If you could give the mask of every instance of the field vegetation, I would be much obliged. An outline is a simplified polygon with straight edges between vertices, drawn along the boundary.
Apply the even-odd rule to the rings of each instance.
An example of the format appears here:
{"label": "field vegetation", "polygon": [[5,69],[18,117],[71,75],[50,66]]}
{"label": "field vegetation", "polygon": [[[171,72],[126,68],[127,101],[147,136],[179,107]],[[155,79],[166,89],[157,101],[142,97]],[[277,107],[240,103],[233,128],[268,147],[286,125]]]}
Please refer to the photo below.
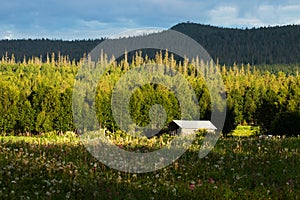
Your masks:
{"label": "field vegetation", "polygon": [[[138,174],[127,173],[114,170],[104,165],[93,158],[82,144],[77,136],[69,133],[64,136],[58,136],[54,133],[42,136],[26,137],[6,136],[0,138],[0,199],[120,199],[242,199],[297,199],[300,195],[300,179],[299,175],[300,165],[299,137],[284,138],[274,137],[266,139],[258,139],[258,137],[236,138],[220,138],[213,150],[203,159],[198,159],[198,152],[203,137],[198,137],[188,151],[172,164],[163,169],[153,172]],[[161,147],[161,139],[157,138],[137,140],[131,137],[126,143],[120,136],[111,140],[116,144],[132,151],[140,149],[140,145],[146,146],[153,150]],[[165,143],[172,138],[164,138]]]}

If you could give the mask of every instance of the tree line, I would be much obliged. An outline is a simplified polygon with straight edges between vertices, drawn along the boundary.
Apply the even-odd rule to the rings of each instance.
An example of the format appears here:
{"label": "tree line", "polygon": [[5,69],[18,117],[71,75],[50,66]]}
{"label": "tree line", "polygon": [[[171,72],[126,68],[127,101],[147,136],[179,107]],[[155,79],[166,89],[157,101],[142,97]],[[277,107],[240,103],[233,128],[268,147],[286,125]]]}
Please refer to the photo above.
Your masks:
{"label": "tree line", "polygon": [[68,56],[70,60],[79,61],[84,54],[88,54],[92,49],[106,38],[83,40],[76,40],[70,41],[64,40],[50,39],[46,39],[18,39],[10,40],[6,39],[4,40],[0,40],[0,57],[5,57],[9,58],[13,57],[17,62],[22,61],[25,59],[28,60],[37,57],[44,60],[53,53],[56,55],[56,59],[58,59],[58,55],[63,55]]}
{"label": "tree line", "polygon": [[[180,23],[170,28],[190,36],[205,48],[214,60],[218,59],[220,64],[225,64],[231,66],[235,63],[239,64],[264,65],[268,65],[271,71],[274,65],[283,64],[291,66],[300,64],[300,25],[293,25],[269,27],[251,28],[252,29],[225,28],[193,23]],[[45,60],[47,55],[53,52],[57,55],[68,55],[70,60],[79,61],[83,55],[89,52],[106,38],[101,38],[92,40],[76,40],[70,41],[43,39],[29,39],[7,40],[0,40],[0,57],[5,56],[11,57],[13,55],[16,61],[22,61],[25,57],[28,59],[34,57],[40,57]],[[155,51],[151,50],[144,50],[150,58],[155,58]],[[129,60],[133,57],[128,57]]]}
{"label": "tree line", "polygon": [[[154,59],[143,57],[142,53],[138,53],[128,62],[127,54],[119,63],[115,61],[110,64],[103,77],[99,81],[95,98],[95,104],[97,119],[100,126],[114,132],[120,128],[112,115],[111,98],[115,85],[126,72],[139,66],[151,63],[167,66],[181,74],[194,89],[199,105],[201,119],[210,119],[212,108],[210,94],[203,76],[195,69],[199,65],[207,65],[209,70],[219,70],[225,85],[225,92],[227,96],[227,115],[223,132],[227,134],[239,124],[247,124],[260,126],[263,132],[274,134],[299,134],[300,110],[300,78],[298,71],[288,74],[281,71],[274,73],[256,67],[249,64],[245,65],[235,65],[229,66],[209,63],[205,64],[196,59],[189,61],[177,62],[172,54],[157,52]],[[87,59],[83,59],[76,63],[71,61],[65,56],[59,56],[51,55],[43,61],[39,58],[34,58],[18,62],[11,58],[3,58],[0,62],[0,133],[10,134],[31,133],[35,134],[52,131],[62,132],[73,131],[77,128],[74,124],[72,109],[72,98],[75,76]],[[129,107],[131,117],[137,125],[144,126],[150,122],[149,113],[153,105],[159,104],[163,106],[166,112],[166,119],[165,126],[174,119],[179,119],[183,114],[180,110],[180,105],[178,100],[171,90],[159,84],[145,84],[135,90],[130,98]],[[154,126],[161,126],[159,119]],[[96,74],[86,74],[86,76],[96,76]],[[87,116],[85,124],[90,124]],[[293,127],[286,130],[281,127]],[[161,113],[154,113],[155,117]],[[86,101],[87,107],[90,102]],[[103,62],[108,63],[108,59]]]}

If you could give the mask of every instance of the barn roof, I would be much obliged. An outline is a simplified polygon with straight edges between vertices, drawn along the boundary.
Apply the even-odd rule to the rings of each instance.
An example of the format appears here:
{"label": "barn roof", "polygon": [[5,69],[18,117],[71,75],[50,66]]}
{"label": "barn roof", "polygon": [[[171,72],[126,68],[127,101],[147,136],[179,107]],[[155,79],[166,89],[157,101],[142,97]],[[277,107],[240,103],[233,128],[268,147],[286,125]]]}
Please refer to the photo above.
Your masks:
{"label": "barn roof", "polygon": [[210,121],[206,120],[173,120],[173,122],[177,124],[180,128],[185,129],[202,129],[215,130],[217,129]]}

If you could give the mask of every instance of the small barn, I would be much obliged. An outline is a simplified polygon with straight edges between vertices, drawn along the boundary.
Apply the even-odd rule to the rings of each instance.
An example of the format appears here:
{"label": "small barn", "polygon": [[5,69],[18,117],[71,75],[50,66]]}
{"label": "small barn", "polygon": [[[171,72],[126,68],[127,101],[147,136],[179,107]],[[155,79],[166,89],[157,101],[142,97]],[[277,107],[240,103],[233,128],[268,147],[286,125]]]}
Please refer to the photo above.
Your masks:
{"label": "small barn", "polygon": [[169,133],[172,135],[185,134],[190,134],[195,132],[200,129],[205,129],[209,132],[215,132],[217,129],[210,121],[206,120],[173,120],[168,126]]}

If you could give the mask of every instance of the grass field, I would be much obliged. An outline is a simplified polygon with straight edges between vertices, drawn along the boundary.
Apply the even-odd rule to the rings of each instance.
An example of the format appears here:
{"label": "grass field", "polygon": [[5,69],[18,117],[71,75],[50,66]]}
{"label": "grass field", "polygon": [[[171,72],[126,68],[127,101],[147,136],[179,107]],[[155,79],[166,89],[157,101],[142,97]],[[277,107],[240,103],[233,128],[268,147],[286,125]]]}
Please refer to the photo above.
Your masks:
{"label": "grass field", "polygon": [[[7,136],[0,138],[0,199],[300,199],[300,138],[273,138],[261,140],[257,137],[241,138],[236,137],[230,138],[220,138],[214,149],[204,159],[199,159],[198,155],[201,139],[197,140],[183,156],[171,165],[158,171],[140,174],[133,174],[116,171],[102,164],[92,157],[76,137],[70,135],[66,136],[20,137]],[[128,148],[135,148],[140,141],[123,144]]]}

